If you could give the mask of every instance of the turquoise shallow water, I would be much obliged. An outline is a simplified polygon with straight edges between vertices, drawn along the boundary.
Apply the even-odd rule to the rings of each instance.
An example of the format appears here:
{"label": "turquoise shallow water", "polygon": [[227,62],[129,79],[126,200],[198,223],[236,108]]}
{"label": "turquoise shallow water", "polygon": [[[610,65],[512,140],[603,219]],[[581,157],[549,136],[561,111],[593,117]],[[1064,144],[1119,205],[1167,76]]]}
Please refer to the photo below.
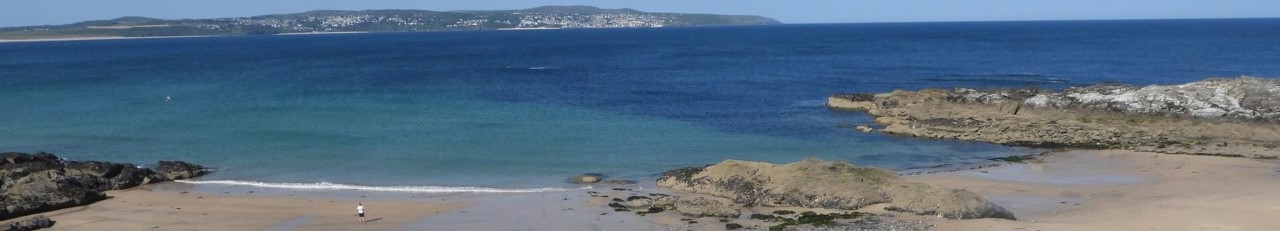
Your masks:
{"label": "turquoise shallow water", "polygon": [[813,157],[898,169],[981,163],[991,157],[1030,153],[1034,150],[968,142],[927,140],[858,133],[850,125],[871,123],[864,113],[828,111],[820,105],[829,93],[937,87],[1062,87],[1100,82],[1144,84],[1185,82],[1211,76],[1280,76],[1280,43],[1273,39],[1280,29],[1277,19],[1072,22],[866,24],[599,30],[516,31],[192,38],[24,43],[0,43],[0,106],[0,149],[16,151],[50,151],[69,158],[144,163],[167,159],[186,160],[219,168],[201,181],[262,182],[261,186],[318,187],[402,186],[419,191],[572,188],[562,180],[577,173],[598,172],[615,177],[645,180],[666,169],[713,163],[726,158],[781,162]]}

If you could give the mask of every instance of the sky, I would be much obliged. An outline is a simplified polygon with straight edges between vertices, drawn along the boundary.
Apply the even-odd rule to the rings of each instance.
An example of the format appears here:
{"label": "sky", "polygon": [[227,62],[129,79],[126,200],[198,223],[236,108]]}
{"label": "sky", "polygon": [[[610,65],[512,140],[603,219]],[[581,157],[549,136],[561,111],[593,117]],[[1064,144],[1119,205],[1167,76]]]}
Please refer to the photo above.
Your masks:
{"label": "sky", "polygon": [[586,5],[607,8],[630,8],[642,11],[758,15],[774,18],[786,23],[920,22],[939,21],[1075,20],[1120,19],[1219,18],[1280,18],[1280,0],[593,0],[309,0],[0,0],[0,27],[65,24],[90,20],[110,19],[125,16],[139,16],[169,19],[234,17],[301,12],[311,10],[414,9],[446,11],[451,10],[498,10],[521,9],[547,5]]}

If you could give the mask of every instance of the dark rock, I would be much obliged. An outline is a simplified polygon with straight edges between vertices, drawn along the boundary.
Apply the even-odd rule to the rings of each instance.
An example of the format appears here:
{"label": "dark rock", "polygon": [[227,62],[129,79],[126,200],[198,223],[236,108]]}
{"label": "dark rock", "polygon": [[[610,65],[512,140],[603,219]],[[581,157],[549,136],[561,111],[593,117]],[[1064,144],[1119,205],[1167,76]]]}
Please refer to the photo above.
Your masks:
{"label": "dark rock", "polygon": [[[0,163],[0,219],[8,219],[20,216],[87,204],[106,199],[104,191],[124,189],[165,180],[149,169],[137,167],[131,164],[125,164],[91,161],[65,161],[49,153],[30,154],[11,152],[0,154],[4,161]],[[200,170],[199,165],[193,165],[181,162],[174,162],[163,165],[170,169],[167,173],[185,177],[198,176],[202,170],[192,171],[182,170],[193,166]]]}
{"label": "dark rock", "polygon": [[646,209],[650,208],[654,205],[654,201],[648,197],[640,196],[632,196],[627,198],[624,204],[627,208],[634,209]]}
{"label": "dark rock", "polygon": [[52,227],[56,222],[44,216],[37,216],[19,221],[14,221],[8,225],[8,231],[28,231],[42,229]]}
{"label": "dark rock", "polygon": [[201,176],[208,171],[202,166],[180,161],[159,161],[154,169],[155,173],[161,177],[161,180],[169,181],[170,180],[178,180]]}
{"label": "dark rock", "polygon": [[735,230],[744,228],[742,225],[734,223],[729,223],[725,225],[725,229],[728,230]]}
{"label": "dark rock", "polygon": [[790,210],[775,210],[777,211],[773,211],[772,214],[781,215],[790,215],[795,214],[795,212]]}
{"label": "dark rock", "polygon": [[703,168],[697,167],[687,167],[666,171],[661,173],[658,179],[661,183],[663,181],[678,182],[691,182],[694,175],[703,171]]}
{"label": "dark rock", "polygon": [[749,216],[749,219],[760,220],[772,222],[774,222],[785,219],[784,217],[774,216],[775,215],[761,214],[753,214]]}
{"label": "dark rock", "polygon": [[665,211],[665,209],[660,207],[651,207],[647,210],[645,211],[648,213],[660,213]]}

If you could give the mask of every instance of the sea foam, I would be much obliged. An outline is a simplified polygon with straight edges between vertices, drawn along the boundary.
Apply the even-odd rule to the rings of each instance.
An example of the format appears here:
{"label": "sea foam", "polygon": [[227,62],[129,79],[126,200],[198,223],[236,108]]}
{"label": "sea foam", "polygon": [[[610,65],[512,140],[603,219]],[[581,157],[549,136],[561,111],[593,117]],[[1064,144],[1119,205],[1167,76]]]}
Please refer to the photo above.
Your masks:
{"label": "sea foam", "polygon": [[225,180],[193,181],[189,180],[176,180],[176,182],[192,184],[202,184],[221,185],[244,186],[267,188],[303,190],[351,190],[385,192],[433,193],[523,193],[556,192],[589,189],[590,186],[575,189],[571,188],[513,188],[509,189],[499,188],[475,187],[422,186],[372,186],[341,184],[328,182],[306,183],[278,183],[251,181]]}

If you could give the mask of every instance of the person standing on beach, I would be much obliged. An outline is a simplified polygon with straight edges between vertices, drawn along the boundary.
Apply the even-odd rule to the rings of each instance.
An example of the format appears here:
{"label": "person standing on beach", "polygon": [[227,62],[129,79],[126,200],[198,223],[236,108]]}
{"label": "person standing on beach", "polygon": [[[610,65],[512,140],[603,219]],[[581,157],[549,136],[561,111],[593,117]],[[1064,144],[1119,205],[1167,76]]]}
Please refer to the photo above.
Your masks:
{"label": "person standing on beach", "polygon": [[360,203],[359,202],[356,208],[357,214],[359,221],[359,223],[365,223],[365,207]]}

